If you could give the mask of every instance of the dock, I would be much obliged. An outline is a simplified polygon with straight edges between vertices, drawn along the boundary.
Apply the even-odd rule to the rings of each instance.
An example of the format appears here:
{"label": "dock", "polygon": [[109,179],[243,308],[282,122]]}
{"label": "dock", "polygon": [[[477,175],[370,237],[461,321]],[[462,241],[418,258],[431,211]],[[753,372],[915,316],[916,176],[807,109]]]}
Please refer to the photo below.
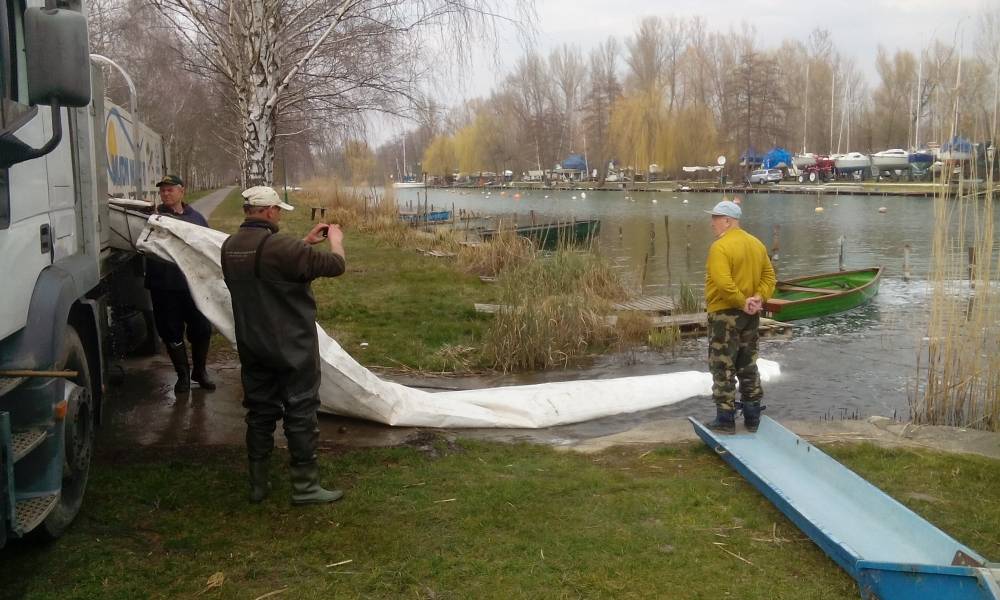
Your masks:
{"label": "dock", "polygon": [[[682,337],[701,337],[707,335],[707,313],[700,312],[671,315],[667,314],[650,316],[650,327],[654,329],[675,328],[680,331]],[[788,323],[762,317],[760,320],[759,331],[760,336],[770,337],[790,335],[794,326]],[[628,306],[640,306],[655,307],[655,310],[638,312],[658,312],[663,305],[662,299],[667,297],[652,296],[647,298],[640,298],[627,303],[615,305],[615,309],[624,312],[637,309],[617,308]],[[477,313],[488,314],[496,314],[512,309],[504,305],[475,303],[474,308]],[[615,315],[604,316],[605,323],[610,326],[616,326],[619,317]],[[673,308],[672,299],[669,306]]]}
{"label": "dock", "polygon": [[484,186],[464,185],[442,186],[436,189],[468,190],[472,189],[501,190],[556,191],[580,192],[595,191],[627,193],[637,192],[644,193],[716,193],[729,195],[772,194],[801,194],[821,196],[855,195],[880,197],[897,196],[920,197],[932,197],[948,188],[939,184],[923,182],[836,182],[815,184],[805,183],[785,183],[758,185],[721,185],[716,182],[664,181],[660,182],[620,183],[608,183],[588,182],[584,184],[564,184],[546,185],[535,182],[515,182],[501,186]]}

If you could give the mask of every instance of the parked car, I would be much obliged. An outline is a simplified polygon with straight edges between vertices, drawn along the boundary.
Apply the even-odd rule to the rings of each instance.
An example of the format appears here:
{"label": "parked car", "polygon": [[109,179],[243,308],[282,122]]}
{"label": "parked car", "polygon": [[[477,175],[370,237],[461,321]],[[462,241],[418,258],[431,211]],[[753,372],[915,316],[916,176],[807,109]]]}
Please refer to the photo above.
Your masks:
{"label": "parked car", "polygon": [[781,169],[760,169],[752,172],[747,178],[747,182],[751,184],[778,183],[783,179],[783,175]]}

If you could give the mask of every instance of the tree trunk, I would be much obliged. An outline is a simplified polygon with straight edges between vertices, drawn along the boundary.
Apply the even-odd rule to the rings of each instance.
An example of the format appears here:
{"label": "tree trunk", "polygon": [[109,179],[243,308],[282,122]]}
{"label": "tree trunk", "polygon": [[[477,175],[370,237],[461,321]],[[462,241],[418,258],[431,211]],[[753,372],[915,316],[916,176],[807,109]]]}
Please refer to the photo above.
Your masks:
{"label": "tree trunk", "polygon": [[243,56],[248,59],[246,66],[249,72],[245,81],[251,87],[238,95],[241,100],[241,116],[243,120],[241,170],[244,187],[273,184],[273,168],[275,148],[276,112],[274,106],[268,102],[274,95],[280,83],[278,58],[275,50],[279,41],[273,38],[277,29],[274,14],[269,10],[264,0],[249,0],[250,13],[247,17],[247,35],[243,44]]}

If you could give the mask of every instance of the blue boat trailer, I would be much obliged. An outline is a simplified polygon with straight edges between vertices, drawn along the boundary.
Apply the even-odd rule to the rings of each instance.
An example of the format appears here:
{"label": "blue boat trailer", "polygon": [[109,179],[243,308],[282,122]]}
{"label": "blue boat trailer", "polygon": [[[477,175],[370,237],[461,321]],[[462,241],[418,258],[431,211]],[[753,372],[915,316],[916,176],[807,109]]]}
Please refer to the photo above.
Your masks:
{"label": "blue boat trailer", "polygon": [[689,419],[700,438],[761,492],[857,582],[862,598],[869,600],[1000,600],[1000,563],[991,563],[772,419],[763,416],[757,433],[716,434],[694,419]]}

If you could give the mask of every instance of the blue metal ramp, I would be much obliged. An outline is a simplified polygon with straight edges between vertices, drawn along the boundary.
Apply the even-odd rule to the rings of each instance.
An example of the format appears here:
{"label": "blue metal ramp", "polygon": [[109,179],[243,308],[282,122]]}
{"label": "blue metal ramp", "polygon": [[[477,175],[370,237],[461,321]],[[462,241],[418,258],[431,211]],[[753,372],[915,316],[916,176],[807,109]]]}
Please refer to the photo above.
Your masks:
{"label": "blue metal ramp", "polygon": [[770,418],[763,417],[757,434],[717,435],[690,417],[696,433],[730,465],[749,481],[857,581],[864,599],[1000,600],[1000,564],[989,562],[865,480]]}

